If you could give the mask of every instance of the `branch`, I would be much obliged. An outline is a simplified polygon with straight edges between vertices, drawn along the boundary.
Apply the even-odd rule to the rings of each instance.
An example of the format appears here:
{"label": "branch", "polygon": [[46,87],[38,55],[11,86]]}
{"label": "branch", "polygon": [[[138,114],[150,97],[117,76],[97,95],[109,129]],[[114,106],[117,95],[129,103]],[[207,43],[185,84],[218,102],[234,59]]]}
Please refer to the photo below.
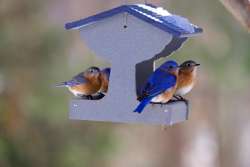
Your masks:
{"label": "branch", "polygon": [[250,0],[220,0],[222,3],[233,15],[244,27],[246,27],[249,32],[250,32]]}

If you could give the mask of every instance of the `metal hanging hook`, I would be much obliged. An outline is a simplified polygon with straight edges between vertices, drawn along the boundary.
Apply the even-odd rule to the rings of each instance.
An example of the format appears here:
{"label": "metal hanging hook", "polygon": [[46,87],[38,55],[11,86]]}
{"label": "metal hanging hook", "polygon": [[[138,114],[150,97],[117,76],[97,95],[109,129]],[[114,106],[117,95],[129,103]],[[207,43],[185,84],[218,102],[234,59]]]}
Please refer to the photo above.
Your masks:
{"label": "metal hanging hook", "polygon": [[124,15],[124,24],[123,28],[125,29],[129,26],[127,25],[128,19],[128,13],[125,12]]}

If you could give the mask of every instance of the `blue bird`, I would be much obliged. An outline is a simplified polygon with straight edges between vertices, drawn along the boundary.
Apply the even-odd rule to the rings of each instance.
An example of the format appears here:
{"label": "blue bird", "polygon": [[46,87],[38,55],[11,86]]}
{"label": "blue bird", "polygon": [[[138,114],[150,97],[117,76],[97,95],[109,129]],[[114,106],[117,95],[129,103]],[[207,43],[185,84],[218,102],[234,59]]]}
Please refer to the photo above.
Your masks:
{"label": "blue bird", "polygon": [[90,67],[85,71],[73,77],[71,80],[57,84],[56,86],[59,87],[68,87],[71,92],[76,96],[84,98],[86,97],[89,99],[93,99],[92,95],[96,94],[101,89],[102,83],[101,76],[101,72],[99,68],[97,67]]}
{"label": "blue bird", "polygon": [[141,113],[148,103],[152,102],[165,103],[169,101],[173,96],[175,92],[177,85],[177,80],[179,67],[177,63],[173,60],[169,60],[163,64],[157,69],[151,75],[147,81],[142,91],[142,95],[137,99],[140,100],[140,103],[134,111],[134,112]]}

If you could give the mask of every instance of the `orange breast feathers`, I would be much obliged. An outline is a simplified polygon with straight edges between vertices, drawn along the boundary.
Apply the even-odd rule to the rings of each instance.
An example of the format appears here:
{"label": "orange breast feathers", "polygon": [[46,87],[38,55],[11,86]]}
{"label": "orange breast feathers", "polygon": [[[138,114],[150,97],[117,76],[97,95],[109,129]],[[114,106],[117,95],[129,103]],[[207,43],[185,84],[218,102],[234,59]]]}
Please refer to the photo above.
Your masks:
{"label": "orange breast feathers", "polygon": [[173,87],[169,89],[168,89],[163,93],[153,98],[151,102],[156,103],[163,103],[163,104],[168,102],[173,96],[176,90],[177,86]]}
{"label": "orange breast feathers", "polygon": [[85,76],[86,80],[87,80],[86,83],[78,85],[71,87],[71,89],[80,93],[84,95],[92,95],[96,93],[100,90],[102,83],[100,75],[91,77]]}
{"label": "orange breast feathers", "polygon": [[194,86],[196,82],[196,71],[194,68],[194,70],[189,72],[185,71],[181,71],[180,69],[178,76],[177,83],[176,95],[184,95],[191,91]]}

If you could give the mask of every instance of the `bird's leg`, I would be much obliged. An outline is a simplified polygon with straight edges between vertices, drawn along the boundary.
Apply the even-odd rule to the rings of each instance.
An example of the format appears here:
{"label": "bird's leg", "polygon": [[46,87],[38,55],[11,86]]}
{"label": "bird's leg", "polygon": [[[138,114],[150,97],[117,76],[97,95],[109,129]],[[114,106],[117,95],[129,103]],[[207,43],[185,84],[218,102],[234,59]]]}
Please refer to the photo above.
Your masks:
{"label": "bird's leg", "polygon": [[177,95],[172,96],[177,100],[179,100],[179,96]]}
{"label": "bird's leg", "polygon": [[178,98],[182,100],[183,99],[185,99],[180,95],[178,95]]}
{"label": "bird's leg", "polygon": [[176,100],[181,101],[186,101],[186,99],[180,95],[175,95],[173,96]]}
{"label": "bird's leg", "polygon": [[188,106],[188,100],[183,97],[179,95],[177,96],[178,98],[177,102],[178,101],[182,101],[186,103]]}
{"label": "bird's leg", "polygon": [[180,95],[174,95],[173,97],[177,100],[186,100]]}
{"label": "bird's leg", "polygon": [[187,101],[184,97],[180,96],[179,95],[179,100],[186,101]]}
{"label": "bird's leg", "polygon": [[179,99],[171,99],[166,103],[168,104],[173,103],[179,101]]}

